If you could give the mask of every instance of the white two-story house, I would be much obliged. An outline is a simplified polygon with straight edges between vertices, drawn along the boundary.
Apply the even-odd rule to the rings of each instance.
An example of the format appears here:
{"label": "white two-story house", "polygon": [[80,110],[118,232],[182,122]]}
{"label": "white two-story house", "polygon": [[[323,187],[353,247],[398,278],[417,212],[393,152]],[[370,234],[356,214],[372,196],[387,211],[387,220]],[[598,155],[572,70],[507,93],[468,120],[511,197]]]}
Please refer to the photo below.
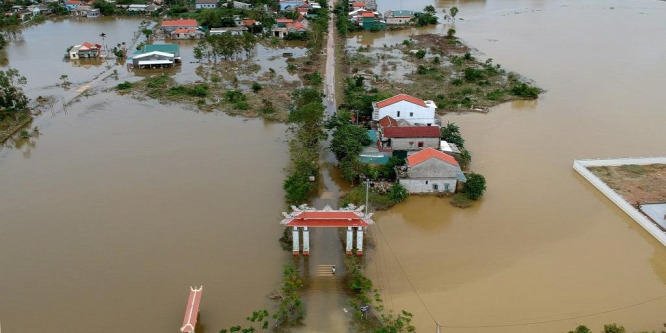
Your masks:
{"label": "white two-story house", "polygon": [[437,107],[433,101],[425,101],[413,96],[404,94],[400,94],[378,102],[373,102],[373,120],[377,121],[386,116],[389,116],[395,119],[403,119],[413,125],[431,125],[439,123],[435,113]]}

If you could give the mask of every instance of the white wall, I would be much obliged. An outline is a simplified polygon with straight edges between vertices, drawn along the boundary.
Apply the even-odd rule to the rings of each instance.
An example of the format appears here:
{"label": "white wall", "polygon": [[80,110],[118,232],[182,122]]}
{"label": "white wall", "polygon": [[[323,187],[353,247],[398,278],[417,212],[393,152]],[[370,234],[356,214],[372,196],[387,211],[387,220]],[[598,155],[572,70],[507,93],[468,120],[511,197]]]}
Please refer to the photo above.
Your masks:
{"label": "white wall", "polygon": [[395,119],[403,119],[413,124],[435,124],[435,108],[424,107],[405,101],[401,101],[379,109],[379,115],[373,120],[378,120],[386,116],[389,116]]}
{"label": "white wall", "polygon": [[[428,193],[443,192],[446,190],[446,186],[448,183],[448,191],[453,193],[456,189],[457,179],[455,178],[431,179],[424,179],[400,178],[399,183],[406,188],[409,193]],[[438,190],[434,190],[434,185],[438,185]]]}
{"label": "white wall", "polygon": [[[421,150],[429,147],[431,148],[438,149],[440,148],[441,138],[391,138],[391,144],[390,149],[397,150]],[[418,145],[419,141],[424,143],[423,147],[419,148]],[[413,142],[410,146],[409,142]]]}

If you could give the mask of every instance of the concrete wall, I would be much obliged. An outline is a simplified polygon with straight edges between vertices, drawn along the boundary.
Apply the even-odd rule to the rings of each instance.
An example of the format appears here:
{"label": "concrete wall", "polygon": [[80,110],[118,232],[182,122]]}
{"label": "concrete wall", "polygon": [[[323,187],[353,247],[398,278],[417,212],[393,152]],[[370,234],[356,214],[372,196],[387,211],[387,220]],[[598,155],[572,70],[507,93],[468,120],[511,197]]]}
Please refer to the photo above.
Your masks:
{"label": "concrete wall", "polygon": [[450,178],[457,179],[458,172],[460,168],[435,158],[432,158],[407,169],[408,178],[417,179],[426,179],[424,178],[441,179]]}
{"label": "concrete wall", "polygon": [[[409,193],[428,193],[443,192],[447,190],[447,184],[448,186],[448,192],[455,192],[457,180],[456,178],[432,179],[423,179],[403,178],[399,179],[399,183],[406,188]],[[435,190],[435,184],[438,187]]]}
{"label": "concrete wall", "polygon": [[666,247],[666,234],[650,220],[630,204],[600,179],[587,169],[587,167],[604,166],[614,166],[634,164],[638,165],[657,164],[666,164],[666,157],[652,157],[648,158],[630,158],[586,160],[575,160],[573,166],[574,170],[576,171],[587,180],[626,213],[655,238]]}
{"label": "concrete wall", "polygon": [[378,117],[374,120],[378,120],[386,116],[389,116],[395,119],[403,119],[413,124],[435,124],[435,108],[424,107],[405,101],[401,101],[379,109]]}
{"label": "concrete wall", "polygon": [[387,17],[386,19],[386,23],[389,25],[393,25],[406,24],[410,22],[411,18],[407,17]]}
{"label": "concrete wall", "polygon": [[[439,149],[440,142],[441,142],[440,138],[392,138],[390,148],[394,150],[421,150],[430,147],[435,149]],[[423,147],[419,147],[418,144],[419,142],[423,142]]]}

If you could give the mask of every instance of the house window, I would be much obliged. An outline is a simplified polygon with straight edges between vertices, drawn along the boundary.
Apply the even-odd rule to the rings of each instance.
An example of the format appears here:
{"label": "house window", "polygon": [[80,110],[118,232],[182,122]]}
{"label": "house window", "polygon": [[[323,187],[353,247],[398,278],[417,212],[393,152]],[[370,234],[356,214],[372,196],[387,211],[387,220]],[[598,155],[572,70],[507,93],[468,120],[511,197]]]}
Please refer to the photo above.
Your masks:
{"label": "house window", "polygon": [[400,117],[400,111],[397,111],[396,113],[396,117]]}
{"label": "house window", "polygon": [[449,191],[449,185],[450,184],[446,183],[444,184],[445,190],[445,191]]}
{"label": "house window", "polygon": [[425,184],[428,185],[428,180],[427,181],[426,179]]}
{"label": "house window", "polygon": [[410,112],[409,116],[412,117],[413,117],[413,112]]}
{"label": "house window", "polygon": [[433,184],[433,189],[434,191],[438,191],[439,187],[438,184]]}
{"label": "house window", "polygon": [[419,142],[418,143],[418,148],[423,148],[424,147],[424,143],[425,142],[421,141]]}
{"label": "house window", "polygon": [[414,142],[412,141],[410,141],[409,144],[411,146],[413,146]]}

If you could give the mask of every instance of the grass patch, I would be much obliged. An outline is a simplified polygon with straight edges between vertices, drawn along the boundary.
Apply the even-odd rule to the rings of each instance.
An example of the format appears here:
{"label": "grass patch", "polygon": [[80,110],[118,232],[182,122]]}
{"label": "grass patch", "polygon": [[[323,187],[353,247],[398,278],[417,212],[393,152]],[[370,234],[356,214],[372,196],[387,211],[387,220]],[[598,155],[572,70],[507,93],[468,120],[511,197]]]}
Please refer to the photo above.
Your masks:
{"label": "grass patch", "polygon": [[467,208],[472,206],[472,200],[469,198],[463,193],[458,193],[452,196],[450,203],[454,206],[460,208]]}

